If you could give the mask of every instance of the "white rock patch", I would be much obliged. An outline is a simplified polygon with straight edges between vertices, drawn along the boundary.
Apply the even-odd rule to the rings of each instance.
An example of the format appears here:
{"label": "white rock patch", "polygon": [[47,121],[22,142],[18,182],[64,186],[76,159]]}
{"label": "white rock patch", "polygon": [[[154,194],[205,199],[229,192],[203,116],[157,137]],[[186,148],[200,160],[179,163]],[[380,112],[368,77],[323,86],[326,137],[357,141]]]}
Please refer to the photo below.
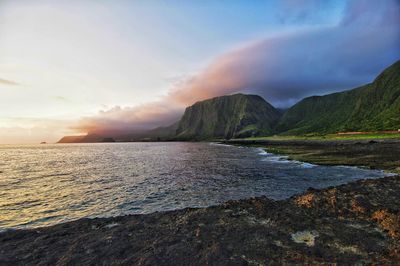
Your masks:
{"label": "white rock patch", "polygon": [[112,224],[105,225],[105,228],[109,229],[115,227],[119,225],[118,223],[110,223]]}
{"label": "white rock patch", "polygon": [[314,231],[310,231],[306,230],[307,231],[300,231],[293,234],[291,234],[291,237],[294,242],[304,244],[310,247],[315,245],[315,238],[318,237],[318,232]]}

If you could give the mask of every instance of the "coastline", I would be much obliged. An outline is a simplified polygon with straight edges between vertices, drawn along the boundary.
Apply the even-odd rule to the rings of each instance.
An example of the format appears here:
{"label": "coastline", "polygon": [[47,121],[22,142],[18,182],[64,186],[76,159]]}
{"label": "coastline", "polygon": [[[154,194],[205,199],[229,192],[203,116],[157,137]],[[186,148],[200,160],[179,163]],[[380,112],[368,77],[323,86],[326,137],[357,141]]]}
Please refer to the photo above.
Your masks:
{"label": "coastline", "polygon": [[269,152],[281,155],[288,156],[288,159],[300,161],[314,164],[325,165],[337,165],[366,167],[372,169],[378,169],[400,174],[400,139],[384,139],[362,140],[254,140],[238,139],[223,141],[221,143],[236,145],[255,146],[264,148]]}
{"label": "coastline", "polygon": [[[400,206],[398,202],[400,193],[400,176],[392,176],[379,179],[368,179],[319,190],[311,189],[304,193],[281,201],[274,201],[264,197],[226,202],[221,205],[198,209],[188,208],[179,210],[140,215],[132,215],[108,218],[84,219],[48,227],[4,232],[0,234],[0,264],[34,265],[39,264],[49,265],[54,264],[64,265],[71,264],[130,264],[144,265],[163,264],[171,265],[184,264],[223,264],[238,265],[255,264],[260,265],[273,263],[280,264],[290,263],[317,264],[332,263],[361,264],[372,263],[389,264],[400,260]],[[294,159],[312,163],[359,165],[391,171],[399,167],[400,149],[397,141],[377,141],[336,143],[296,142],[273,143],[269,142],[234,143],[230,140],[228,144],[253,145],[264,147],[268,150],[287,155]]]}

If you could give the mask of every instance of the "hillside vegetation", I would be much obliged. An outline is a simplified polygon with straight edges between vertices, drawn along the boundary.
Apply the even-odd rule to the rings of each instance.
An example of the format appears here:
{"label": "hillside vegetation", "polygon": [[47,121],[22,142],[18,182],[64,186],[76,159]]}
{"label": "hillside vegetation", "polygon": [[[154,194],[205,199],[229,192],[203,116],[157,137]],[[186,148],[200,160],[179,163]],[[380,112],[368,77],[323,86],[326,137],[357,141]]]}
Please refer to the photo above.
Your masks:
{"label": "hillside vegetation", "polygon": [[[312,96],[302,100],[290,108],[283,114],[259,96],[253,95],[238,94],[218,97],[198,102],[191,106],[187,107],[181,119],[172,125],[165,127],[160,127],[147,131],[115,136],[100,136],[93,133],[86,136],[75,136],[65,137],[59,141],[63,143],[76,142],[100,142],[111,137],[118,141],[132,141],[199,140],[241,138],[278,135],[283,136],[319,136],[344,132],[375,132],[372,134],[383,134],[375,131],[387,131],[400,129],[400,62],[399,60],[381,73],[372,83],[350,90],[322,96]],[[365,138],[368,136],[354,135],[353,138]]]}
{"label": "hillside vegetation", "polygon": [[352,90],[321,96],[313,96],[304,99],[289,109],[283,116],[276,128],[276,132],[291,135],[296,135],[310,133],[317,133],[321,134],[351,131],[365,131],[396,130],[400,128],[400,61],[398,61],[388,68],[375,79],[372,83]]}
{"label": "hillside vegetation", "polygon": [[228,138],[247,137],[261,135],[267,135],[273,133],[273,128],[280,118],[280,112],[262,98],[256,95],[234,94],[236,95],[222,96],[199,102],[187,108],[178,125],[176,136],[179,139],[189,139]]}

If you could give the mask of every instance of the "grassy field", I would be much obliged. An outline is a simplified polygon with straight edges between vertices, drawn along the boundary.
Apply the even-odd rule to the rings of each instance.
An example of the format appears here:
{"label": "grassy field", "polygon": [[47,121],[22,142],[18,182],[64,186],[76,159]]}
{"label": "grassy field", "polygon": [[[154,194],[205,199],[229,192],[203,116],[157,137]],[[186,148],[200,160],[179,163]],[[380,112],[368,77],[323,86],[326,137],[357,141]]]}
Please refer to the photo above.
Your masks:
{"label": "grassy field", "polygon": [[385,139],[400,139],[400,132],[398,133],[375,133],[359,134],[337,135],[339,134],[317,135],[292,136],[283,136],[279,135],[264,137],[256,137],[246,138],[246,140],[362,140]]}

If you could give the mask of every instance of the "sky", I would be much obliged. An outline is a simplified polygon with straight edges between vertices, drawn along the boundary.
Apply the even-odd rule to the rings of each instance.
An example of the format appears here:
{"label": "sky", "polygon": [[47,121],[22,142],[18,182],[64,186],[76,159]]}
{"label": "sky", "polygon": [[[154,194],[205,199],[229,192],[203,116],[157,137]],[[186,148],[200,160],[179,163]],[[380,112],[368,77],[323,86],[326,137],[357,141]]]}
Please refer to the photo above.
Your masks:
{"label": "sky", "polygon": [[0,143],[23,143],[54,142],[63,136],[90,133],[109,134],[140,131],[170,124],[178,120],[186,106],[207,98],[240,92],[259,94],[276,107],[288,108],[304,97],[349,89],[371,82],[385,68],[400,58],[400,2],[396,0],[371,0],[327,1],[307,0],[259,1],[253,0],[183,1],[139,0],[135,1],[75,0],[64,1],[38,0],[0,0]]}

